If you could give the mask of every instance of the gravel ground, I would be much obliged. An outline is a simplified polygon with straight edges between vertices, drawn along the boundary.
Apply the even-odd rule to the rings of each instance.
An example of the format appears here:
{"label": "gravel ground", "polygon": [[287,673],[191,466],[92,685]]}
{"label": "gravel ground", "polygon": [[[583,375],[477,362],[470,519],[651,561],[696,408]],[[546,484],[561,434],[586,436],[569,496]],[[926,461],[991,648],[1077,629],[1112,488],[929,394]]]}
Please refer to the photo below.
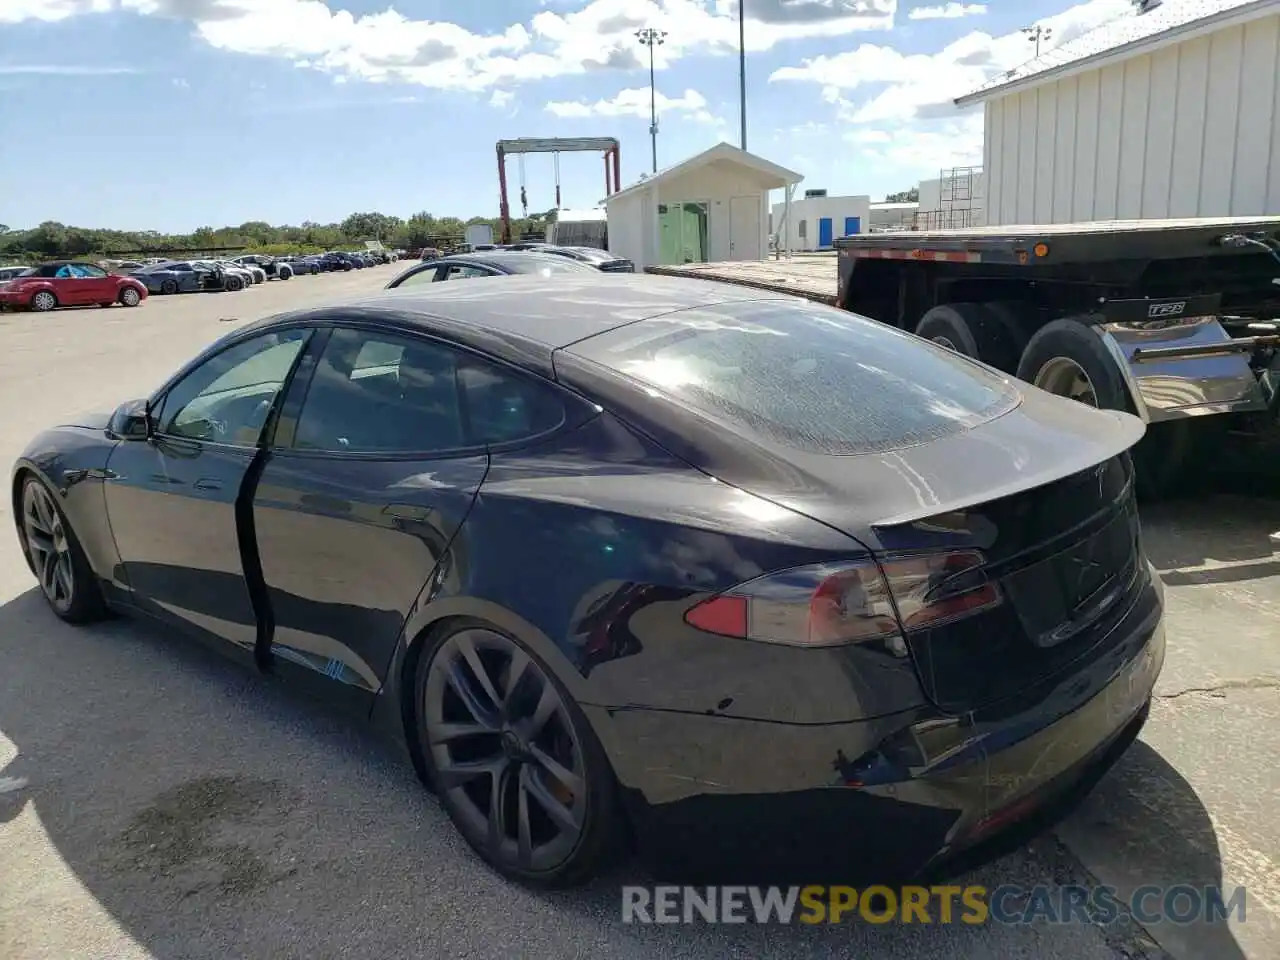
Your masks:
{"label": "gravel ground", "polygon": [[[1170,656],[1145,736],[1060,833],[967,877],[972,883],[1218,883],[1249,886],[1247,923],[1239,927],[1154,928],[1159,945],[1133,924],[1006,927],[844,925],[836,928],[622,925],[618,886],[646,880],[632,864],[583,891],[541,896],[504,883],[471,857],[405,763],[365,729],[181,639],[122,620],[88,630],[67,628],[46,611],[12,538],[8,502],[0,503],[0,935],[4,960],[112,960],[239,957],[278,960],[365,957],[625,958],[836,957],[1108,960],[1119,957],[1276,958],[1280,915],[1280,745],[1279,579],[1265,532],[1280,525],[1278,505],[1227,499],[1159,511],[1146,518],[1150,549],[1168,585]],[[10,462],[33,432],[63,416],[144,394],[195,351],[239,322],[376,289],[398,271],[395,266],[266,284],[240,293],[154,298],[139,308],[0,316],[0,462]]]}

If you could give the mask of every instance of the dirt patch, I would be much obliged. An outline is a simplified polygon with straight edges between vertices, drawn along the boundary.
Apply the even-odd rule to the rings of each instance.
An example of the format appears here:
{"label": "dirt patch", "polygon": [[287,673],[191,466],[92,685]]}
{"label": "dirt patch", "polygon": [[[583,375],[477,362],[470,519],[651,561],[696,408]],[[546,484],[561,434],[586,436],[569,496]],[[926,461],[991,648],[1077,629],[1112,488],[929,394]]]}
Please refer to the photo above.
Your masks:
{"label": "dirt patch", "polygon": [[202,894],[241,896],[278,882],[296,872],[296,867],[281,860],[284,831],[291,800],[283,786],[276,782],[237,777],[208,777],[187,782],[157,796],[152,804],[138,813],[119,837],[117,868],[147,874],[173,888],[181,898]]}

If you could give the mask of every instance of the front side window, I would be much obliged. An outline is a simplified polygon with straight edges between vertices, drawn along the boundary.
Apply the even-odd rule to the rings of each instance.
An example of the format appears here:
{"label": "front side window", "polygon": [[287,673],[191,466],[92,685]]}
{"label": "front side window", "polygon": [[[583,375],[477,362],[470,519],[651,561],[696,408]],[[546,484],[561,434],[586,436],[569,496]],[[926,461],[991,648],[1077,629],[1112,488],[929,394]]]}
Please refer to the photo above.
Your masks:
{"label": "front side window", "polygon": [[78,275],[87,278],[102,278],[108,275],[106,271],[95,265],[89,264],[77,264]]}
{"label": "front side window", "polygon": [[466,445],[457,376],[457,353],[443,345],[376,332],[335,329],[316,368],[297,422],[293,444],[296,449],[351,453],[424,453],[456,449]]}
{"label": "front side window", "polygon": [[405,277],[396,284],[395,289],[431,283],[436,281],[438,268],[434,266],[432,266]]}
{"label": "front side window", "polygon": [[310,335],[310,330],[289,330],[266,334],[237,344],[213,356],[191,372],[168,391],[159,414],[160,433],[172,437],[252,447],[257,443],[278,395],[289,377],[298,356]]}

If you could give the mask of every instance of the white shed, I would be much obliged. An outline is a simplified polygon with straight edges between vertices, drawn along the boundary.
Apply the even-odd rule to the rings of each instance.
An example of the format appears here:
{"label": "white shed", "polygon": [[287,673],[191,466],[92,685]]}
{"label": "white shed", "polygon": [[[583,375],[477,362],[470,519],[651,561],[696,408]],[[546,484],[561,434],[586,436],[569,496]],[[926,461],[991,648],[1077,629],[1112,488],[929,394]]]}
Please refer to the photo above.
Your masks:
{"label": "white shed", "polygon": [[1063,223],[1076,221],[1280,214],[1280,0],[1165,0],[1108,23],[1000,77],[955,102],[959,106],[985,104],[986,217],[989,224]]}
{"label": "white shed", "polygon": [[768,249],[768,191],[789,188],[803,179],[801,175],[726,143],[722,143],[644,179],[606,198],[610,253],[633,260],[638,269],[656,265],[697,262],[763,259]]}
{"label": "white shed", "polygon": [[784,203],[774,204],[772,210],[772,229],[780,235],[779,244],[787,249],[803,251],[831,250],[835,238],[869,232],[871,217],[871,202],[869,196],[808,196],[791,201],[789,217]]}

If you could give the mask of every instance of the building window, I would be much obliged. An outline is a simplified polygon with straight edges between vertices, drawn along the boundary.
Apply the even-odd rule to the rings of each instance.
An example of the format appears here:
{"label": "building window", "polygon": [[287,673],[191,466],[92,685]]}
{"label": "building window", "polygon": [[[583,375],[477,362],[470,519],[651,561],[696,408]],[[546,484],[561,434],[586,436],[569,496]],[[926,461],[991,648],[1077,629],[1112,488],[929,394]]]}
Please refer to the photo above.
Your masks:
{"label": "building window", "polygon": [[807,220],[801,219],[798,224],[798,236],[801,240],[806,238],[806,230]]}

